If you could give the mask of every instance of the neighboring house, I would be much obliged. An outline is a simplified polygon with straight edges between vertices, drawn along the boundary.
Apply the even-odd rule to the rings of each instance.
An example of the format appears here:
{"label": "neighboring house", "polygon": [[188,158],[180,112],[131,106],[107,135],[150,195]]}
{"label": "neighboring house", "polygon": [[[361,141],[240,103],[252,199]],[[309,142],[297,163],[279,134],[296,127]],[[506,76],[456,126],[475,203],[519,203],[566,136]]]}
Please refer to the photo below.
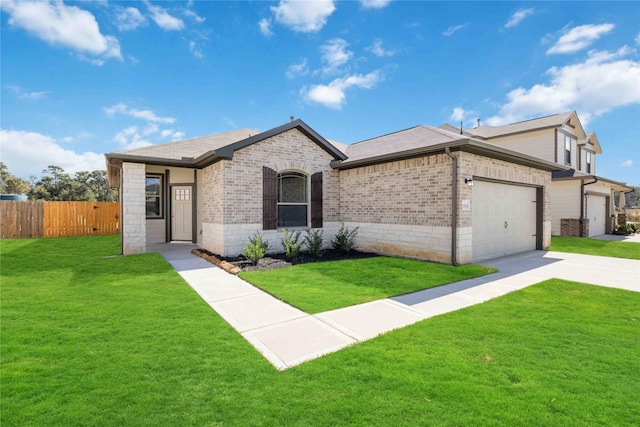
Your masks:
{"label": "neighboring house", "polygon": [[501,126],[482,126],[464,131],[465,135],[562,165],[567,166],[568,170],[554,171],[550,193],[551,203],[552,235],[588,237],[611,233],[615,226],[614,193],[633,189],[624,183],[617,182],[596,175],[596,157],[603,152],[595,132],[585,132],[576,112],[573,111]]}
{"label": "neighboring house", "polygon": [[550,159],[540,158],[485,142],[453,131],[427,126],[418,126],[347,146],[328,141],[299,119],[264,132],[246,129],[205,137],[107,154],[108,177],[112,185],[120,189],[122,212],[122,254],[144,253],[153,244],[175,241],[189,241],[223,256],[239,255],[253,233],[262,233],[274,252],[281,251],[282,229],[322,229],[327,245],[343,223],[350,228],[359,227],[356,243],[363,250],[457,264],[549,247],[551,234],[550,188],[552,172],[570,169]]}

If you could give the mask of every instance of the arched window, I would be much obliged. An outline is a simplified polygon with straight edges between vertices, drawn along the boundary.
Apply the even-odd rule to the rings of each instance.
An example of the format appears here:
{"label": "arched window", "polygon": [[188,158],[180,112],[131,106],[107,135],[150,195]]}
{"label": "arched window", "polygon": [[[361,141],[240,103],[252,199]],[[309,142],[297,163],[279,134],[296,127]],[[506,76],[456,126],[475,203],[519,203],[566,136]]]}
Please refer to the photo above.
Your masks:
{"label": "arched window", "polygon": [[308,224],[308,178],[304,174],[290,171],[278,174],[277,181],[277,209],[278,227],[306,227]]}

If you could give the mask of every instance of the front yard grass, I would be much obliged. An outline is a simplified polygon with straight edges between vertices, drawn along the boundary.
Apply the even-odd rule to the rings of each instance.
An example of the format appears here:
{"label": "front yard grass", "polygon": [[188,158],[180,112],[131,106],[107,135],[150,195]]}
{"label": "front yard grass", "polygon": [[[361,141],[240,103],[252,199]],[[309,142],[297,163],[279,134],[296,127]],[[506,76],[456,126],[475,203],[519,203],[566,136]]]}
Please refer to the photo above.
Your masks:
{"label": "front yard grass", "polygon": [[630,242],[609,241],[591,238],[568,237],[552,236],[551,245],[548,249],[550,251],[564,252],[611,257],[640,260],[640,243]]}
{"label": "front yard grass", "polygon": [[464,265],[458,267],[409,259],[386,257],[369,258],[302,264],[276,270],[243,272],[238,276],[305,312],[313,314],[438,286],[445,284],[480,276],[498,271],[495,269],[477,265]]}
{"label": "front yard grass", "polygon": [[432,318],[282,372],[275,370],[259,353],[205,303],[157,253],[115,258],[102,258],[119,252],[117,236],[0,241],[1,400],[0,417],[1,426],[64,426],[87,425],[112,426],[244,426],[427,425],[450,426],[459,425],[636,426],[640,409],[640,339],[640,293],[555,280],[547,281],[476,306]]}

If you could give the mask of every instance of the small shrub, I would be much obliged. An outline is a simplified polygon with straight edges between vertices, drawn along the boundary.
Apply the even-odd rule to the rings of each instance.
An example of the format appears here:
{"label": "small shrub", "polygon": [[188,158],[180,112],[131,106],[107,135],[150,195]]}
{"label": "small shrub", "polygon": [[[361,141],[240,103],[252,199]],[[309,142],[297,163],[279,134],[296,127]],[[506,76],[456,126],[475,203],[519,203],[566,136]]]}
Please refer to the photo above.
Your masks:
{"label": "small shrub", "polygon": [[243,253],[254,265],[258,263],[258,261],[264,257],[269,246],[268,242],[263,241],[263,236],[257,232],[255,235],[249,238],[249,242],[245,248],[243,249]]}
{"label": "small shrub", "polygon": [[283,229],[284,235],[284,239],[282,240],[282,244],[284,248],[286,259],[291,260],[296,259],[299,255],[303,243],[300,242],[301,232],[299,231],[294,232],[290,233],[286,228]]}
{"label": "small shrub", "polygon": [[635,233],[634,227],[629,224],[624,224],[622,225],[621,225],[616,229],[615,234],[620,235],[626,235]]}
{"label": "small shrub", "polygon": [[322,249],[323,245],[323,230],[314,230],[308,229],[304,238],[306,244],[310,255],[315,258],[320,258],[325,253]]}
{"label": "small shrub", "polygon": [[347,253],[354,249],[355,249],[355,238],[357,234],[359,227],[354,228],[356,229],[351,230],[342,223],[340,229],[333,240],[331,242],[333,248],[342,252]]}

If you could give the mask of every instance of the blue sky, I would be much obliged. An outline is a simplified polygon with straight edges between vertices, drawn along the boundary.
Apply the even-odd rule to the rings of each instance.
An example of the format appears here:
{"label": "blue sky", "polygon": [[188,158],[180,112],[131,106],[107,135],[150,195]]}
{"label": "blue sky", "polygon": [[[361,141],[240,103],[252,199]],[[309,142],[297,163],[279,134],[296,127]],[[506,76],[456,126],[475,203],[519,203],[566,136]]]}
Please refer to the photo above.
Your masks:
{"label": "blue sky", "polygon": [[640,2],[446,2],[369,0],[365,1],[139,1],[1,1],[1,159],[13,174],[27,179],[53,163],[69,171],[104,169],[104,153],[243,128],[266,130],[289,121],[289,116],[299,117],[325,137],[348,144],[420,124],[438,125],[447,122],[472,128],[479,117],[483,124],[503,124],[576,109],[586,129],[597,133],[604,152],[597,160],[597,175],[640,186]]}

